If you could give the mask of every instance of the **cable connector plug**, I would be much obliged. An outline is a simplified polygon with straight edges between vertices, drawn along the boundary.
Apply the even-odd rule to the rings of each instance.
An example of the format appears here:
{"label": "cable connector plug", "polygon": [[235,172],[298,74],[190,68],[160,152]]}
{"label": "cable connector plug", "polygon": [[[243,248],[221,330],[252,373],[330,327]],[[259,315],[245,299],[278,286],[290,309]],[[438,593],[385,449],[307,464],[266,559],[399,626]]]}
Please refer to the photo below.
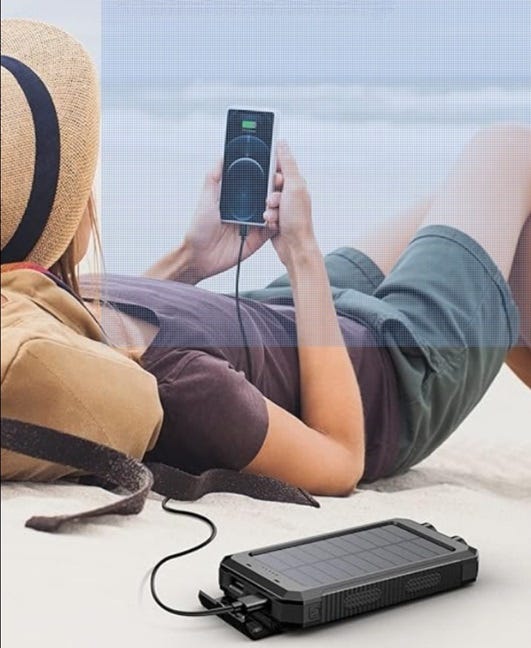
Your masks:
{"label": "cable connector plug", "polygon": [[240,227],[240,237],[244,239],[246,238],[248,231],[248,225],[246,224],[241,224]]}
{"label": "cable connector plug", "polygon": [[269,602],[267,598],[249,594],[240,597],[235,601],[233,602],[234,610],[239,612],[243,612],[247,613],[262,609],[267,606]]}

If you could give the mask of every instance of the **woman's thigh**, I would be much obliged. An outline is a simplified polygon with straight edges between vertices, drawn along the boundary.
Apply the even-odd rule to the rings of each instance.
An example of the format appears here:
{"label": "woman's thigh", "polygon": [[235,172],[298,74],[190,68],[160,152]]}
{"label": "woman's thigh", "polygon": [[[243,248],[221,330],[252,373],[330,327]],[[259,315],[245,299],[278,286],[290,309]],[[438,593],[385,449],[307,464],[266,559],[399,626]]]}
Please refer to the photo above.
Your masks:
{"label": "woman's thigh", "polygon": [[523,226],[531,210],[531,128],[515,124],[499,124],[480,130],[465,147],[434,199],[420,227],[437,224],[451,226],[466,233],[486,250],[499,269],[504,278],[508,279]]}
{"label": "woman's thigh", "polygon": [[433,201],[433,197],[429,196],[402,210],[392,217],[375,223],[370,227],[362,229],[353,224],[354,235],[350,245],[354,248],[366,254],[380,269],[386,275],[388,274],[417,231]]}

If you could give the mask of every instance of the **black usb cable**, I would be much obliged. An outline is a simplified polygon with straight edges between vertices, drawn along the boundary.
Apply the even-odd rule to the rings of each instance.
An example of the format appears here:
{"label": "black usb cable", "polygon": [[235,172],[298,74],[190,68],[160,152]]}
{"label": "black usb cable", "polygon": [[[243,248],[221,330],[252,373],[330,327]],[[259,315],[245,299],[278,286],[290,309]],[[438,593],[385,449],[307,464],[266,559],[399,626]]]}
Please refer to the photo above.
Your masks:
{"label": "black usb cable", "polygon": [[150,590],[153,598],[157,605],[167,612],[178,616],[191,617],[198,617],[215,616],[226,613],[237,612],[250,612],[264,608],[268,603],[267,599],[257,596],[250,595],[242,596],[238,598],[226,605],[222,605],[208,610],[197,610],[191,611],[174,608],[164,603],[158,596],[155,585],[157,572],[167,562],[194,552],[211,543],[217,534],[217,526],[207,517],[198,513],[180,509],[175,509],[169,506],[170,498],[165,498],[162,504],[162,508],[166,511],[170,513],[191,517],[201,520],[209,526],[210,530],[210,535],[204,540],[196,545],[184,550],[166,556],[157,562],[151,571],[150,578]]}
{"label": "black usb cable", "polygon": [[[179,552],[168,555],[158,561],[151,571],[150,578],[150,589],[152,597],[159,607],[172,614],[190,617],[200,617],[217,615],[225,613],[241,611],[248,612],[262,608],[267,604],[267,600],[256,596],[245,596],[232,602],[228,605],[207,610],[187,611],[173,608],[165,604],[159,597],[156,590],[156,576],[160,568],[165,564],[170,561],[196,551],[209,544],[215,537],[217,533],[216,525],[207,517],[197,513],[180,509],[175,509],[169,506],[170,498],[165,498],[161,507],[167,512],[191,517],[201,520],[209,526],[211,533],[204,541],[192,547]],[[240,227],[241,243],[238,256],[235,293],[237,314],[246,352],[248,368],[247,378],[250,379],[252,372],[251,355],[241,315],[239,299],[239,277],[244,243],[247,236],[248,226],[243,223]]]}
{"label": "black usb cable", "polygon": [[248,368],[247,378],[250,380],[252,375],[252,367],[250,350],[242,319],[239,298],[239,282],[240,268],[242,257],[244,243],[247,236],[248,229],[248,225],[242,224],[240,227],[240,232],[241,242],[238,257],[236,277],[235,296],[237,314],[245,348]]}

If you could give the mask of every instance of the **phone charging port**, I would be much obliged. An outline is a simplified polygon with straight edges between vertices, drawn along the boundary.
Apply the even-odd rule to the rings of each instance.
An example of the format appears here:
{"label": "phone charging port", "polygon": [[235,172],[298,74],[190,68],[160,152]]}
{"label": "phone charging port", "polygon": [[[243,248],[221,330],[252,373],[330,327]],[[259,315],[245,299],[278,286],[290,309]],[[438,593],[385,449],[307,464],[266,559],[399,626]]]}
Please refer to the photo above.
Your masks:
{"label": "phone charging port", "polygon": [[233,580],[226,588],[228,594],[233,597],[236,598],[243,596],[245,590],[243,584],[236,580]]}

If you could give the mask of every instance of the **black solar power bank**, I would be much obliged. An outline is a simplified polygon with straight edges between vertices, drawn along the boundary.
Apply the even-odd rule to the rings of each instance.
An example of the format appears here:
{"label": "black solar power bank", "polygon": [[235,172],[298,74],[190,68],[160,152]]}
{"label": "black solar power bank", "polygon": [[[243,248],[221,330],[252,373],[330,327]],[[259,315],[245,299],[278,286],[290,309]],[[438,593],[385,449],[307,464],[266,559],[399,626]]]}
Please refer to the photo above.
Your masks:
{"label": "black solar power bank", "polygon": [[205,607],[210,608],[239,600],[255,600],[252,611],[221,614],[221,618],[251,638],[257,639],[296,628],[305,628],[352,616],[459,587],[476,580],[478,571],[478,552],[458,536],[449,537],[439,532],[429,523],[418,523],[408,519],[395,518],[375,523],[226,556],[219,566],[219,584],[225,596],[215,599],[200,591],[200,600]]}

